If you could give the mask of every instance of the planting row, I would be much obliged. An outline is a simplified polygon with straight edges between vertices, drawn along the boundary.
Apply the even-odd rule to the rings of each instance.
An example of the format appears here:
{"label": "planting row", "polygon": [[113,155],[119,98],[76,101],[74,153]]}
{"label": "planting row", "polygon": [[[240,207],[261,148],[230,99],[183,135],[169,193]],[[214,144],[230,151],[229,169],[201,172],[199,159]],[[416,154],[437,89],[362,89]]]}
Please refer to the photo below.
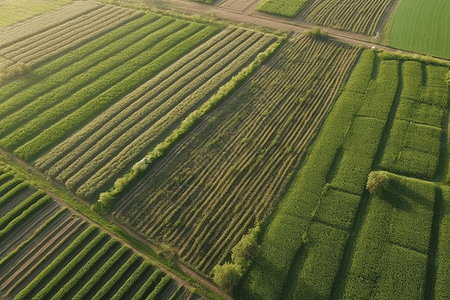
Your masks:
{"label": "planting row", "polygon": [[[297,35],[288,41],[284,48],[270,62],[262,65],[255,75],[232,97],[193,131],[184,142],[179,144],[160,161],[155,164],[143,179],[139,181],[132,191],[121,198],[113,214],[149,238],[170,244],[180,249],[179,255],[185,262],[206,275],[210,275],[214,265],[221,262],[250,226],[263,219],[286,183],[293,166],[297,163],[334,100],[347,72],[358,54],[358,49],[333,42],[317,41]],[[317,57],[316,52],[324,53]]]}
{"label": "planting row", "polygon": [[49,60],[58,54],[66,52],[83,44],[87,41],[94,39],[108,31],[120,26],[141,15],[140,13],[114,6],[107,5],[69,21],[22,40],[0,50],[0,55],[12,61],[26,64],[28,67],[32,67],[45,61]]}
{"label": "planting row", "polygon": [[[66,83],[37,98],[33,98],[32,88],[23,92],[30,94],[29,98],[23,98],[19,101],[14,101],[21,93],[15,95],[1,104],[2,114],[10,114],[1,120],[2,125],[0,145],[5,149],[13,151],[19,156],[28,160],[42,152],[66,137],[74,131],[89,119],[100,113],[129,92],[134,89],[168,65],[216,32],[216,28],[164,17],[148,25],[150,33],[145,38],[138,41],[121,52],[98,64],[81,74],[74,77]],[[37,88],[48,83],[43,81]]]}
{"label": "planting row", "polygon": [[154,299],[187,299],[194,296],[191,292],[160,270],[156,268],[106,233],[91,225],[71,213],[67,208],[63,209],[42,191],[37,191],[28,186],[18,189],[14,187],[5,188],[18,174],[9,167],[0,165],[0,187],[3,191],[0,206],[0,297],[10,297],[16,299]]}

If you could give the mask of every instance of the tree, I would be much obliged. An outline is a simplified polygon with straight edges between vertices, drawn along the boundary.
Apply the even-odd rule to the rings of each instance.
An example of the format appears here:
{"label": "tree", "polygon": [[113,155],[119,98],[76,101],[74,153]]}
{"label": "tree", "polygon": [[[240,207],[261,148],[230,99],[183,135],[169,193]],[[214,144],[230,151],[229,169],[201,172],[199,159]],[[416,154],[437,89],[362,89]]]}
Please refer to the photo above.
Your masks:
{"label": "tree", "polygon": [[216,265],[213,270],[214,275],[213,279],[216,284],[221,288],[231,293],[234,286],[238,283],[242,276],[242,272],[240,268],[237,264],[229,263],[228,262],[222,265]]}

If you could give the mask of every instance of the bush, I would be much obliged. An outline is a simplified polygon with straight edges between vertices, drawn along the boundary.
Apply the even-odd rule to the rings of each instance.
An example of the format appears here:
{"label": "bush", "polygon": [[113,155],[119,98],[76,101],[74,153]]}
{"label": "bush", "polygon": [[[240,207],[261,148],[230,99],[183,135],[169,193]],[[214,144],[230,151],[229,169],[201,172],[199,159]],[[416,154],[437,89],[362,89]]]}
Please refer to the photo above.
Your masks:
{"label": "bush", "polygon": [[313,29],[305,30],[303,33],[304,36],[316,39],[322,39],[328,37],[328,32],[324,31],[323,31],[319,28],[311,28]]}
{"label": "bush", "polygon": [[259,225],[254,228],[250,229],[248,234],[243,236],[239,242],[232,248],[232,258],[233,262],[239,266],[243,271],[247,270],[256,254],[258,249],[257,239],[260,232],[261,231]]}
{"label": "bush", "polygon": [[367,182],[366,187],[372,195],[373,194],[377,192],[377,191],[385,186],[388,180],[388,177],[387,172],[383,171],[373,171],[369,173]]}
{"label": "bush", "polygon": [[213,270],[214,275],[213,279],[216,284],[221,288],[231,293],[233,287],[238,283],[241,278],[242,272],[239,266],[235,264],[230,263],[226,263],[222,265],[216,265]]}

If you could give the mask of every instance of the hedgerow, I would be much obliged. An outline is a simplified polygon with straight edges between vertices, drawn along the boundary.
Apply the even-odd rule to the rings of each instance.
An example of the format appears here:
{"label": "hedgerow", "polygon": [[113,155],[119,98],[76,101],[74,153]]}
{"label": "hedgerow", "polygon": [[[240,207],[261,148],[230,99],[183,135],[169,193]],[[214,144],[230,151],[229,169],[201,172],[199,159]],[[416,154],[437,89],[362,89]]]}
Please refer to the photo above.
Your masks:
{"label": "hedgerow", "polygon": [[[229,76],[235,72],[271,40],[271,37],[263,37],[250,48],[226,66],[219,72],[213,76],[213,74],[222,68],[221,64],[210,69],[197,77],[191,84],[193,85],[210,77],[209,80],[186,96],[184,100],[159,119],[149,128],[131,142],[123,139],[129,135],[136,134],[147,127],[144,122],[138,124],[131,128],[110,146],[111,150],[108,149],[100,154],[100,157],[111,157],[110,151],[118,152],[113,147],[115,144],[119,149],[123,144],[127,145],[119,154],[111,159],[86,182],[76,193],[89,197],[110,178],[119,173],[140,153],[144,150],[151,141],[153,141],[170,127],[176,121],[182,116],[186,114],[209,94],[218,88]],[[242,51],[239,47],[230,54],[239,53]],[[99,160],[98,156],[87,164],[89,165]],[[87,192],[82,189],[86,187],[91,189]],[[110,171],[105,173],[106,168]],[[249,38],[249,43],[253,40]],[[103,161],[100,165],[104,164]]]}
{"label": "hedgerow", "polygon": [[98,230],[96,227],[91,225],[82,233],[57,257],[53,261],[35,278],[22,290],[19,292],[15,298],[17,300],[27,299],[38,287],[42,281],[46,280],[49,276],[51,274],[66,260],[66,258],[73,254],[75,251],[79,250],[80,245],[84,243],[86,240],[92,236],[94,232]]}
{"label": "hedgerow", "polygon": [[[59,121],[43,131],[43,132],[14,151],[18,155],[25,159],[30,159],[76,129],[85,121],[102,110],[113,102],[122,97],[131,90],[137,87],[150,76],[171,63],[183,53],[187,52],[199,43],[203,41],[218,30],[214,27],[207,27],[203,30],[198,32],[203,26],[196,24],[192,24],[184,29],[172,35],[154,47],[149,51],[142,54],[116,70],[121,72],[123,78],[125,74],[133,73],[103,93],[91,100],[73,113]],[[194,35],[186,40],[191,43],[179,49],[180,54],[167,51],[190,35]],[[149,63],[140,69],[139,64],[144,62]],[[159,56],[159,59],[151,60]],[[106,80],[106,76],[102,79]]]}
{"label": "hedgerow", "polygon": [[160,157],[178,140],[191,129],[194,124],[205,114],[222,101],[235,87],[252,73],[258,67],[280,46],[284,39],[280,39],[267,48],[265,52],[258,54],[257,58],[247,67],[242,70],[228,82],[215,94],[197,110],[193,112],[161,143],[156,146],[153,150],[148,153],[142,162],[136,164],[123,176],[115,181],[113,187],[107,191],[100,194],[99,198],[94,207],[95,210],[104,212],[110,210],[115,201],[117,196],[122,192],[124,188],[151,164],[156,159]]}

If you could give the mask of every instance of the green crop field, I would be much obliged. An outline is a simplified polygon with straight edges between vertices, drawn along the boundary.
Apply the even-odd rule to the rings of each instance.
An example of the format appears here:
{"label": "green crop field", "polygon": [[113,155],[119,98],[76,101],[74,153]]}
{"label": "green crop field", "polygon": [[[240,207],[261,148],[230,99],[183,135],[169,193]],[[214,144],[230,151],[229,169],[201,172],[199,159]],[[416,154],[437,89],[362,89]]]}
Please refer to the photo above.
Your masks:
{"label": "green crop field", "polygon": [[448,37],[450,33],[450,25],[448,17],[450,13],[450,2],[445,0],[433,0],[429,1],[415,0],[402,0],[395,14],[391,31],[389,34],[389,44],[394,47],[401,49],[416,51],[446,58],[450,58],[450,40]]}
{"label": "green crop field", "polygon": [[[443,116],[448,115],[449,89],[444,80],[449,68],[412,61],[397,60],[390,56],[366,50],[362,55],[344,90],[326,121],[306,162],[277,208],[273,219],[266,229],[259,252],[245,282],[247,296],[251,299],[357,299],[371,299],[372,294],[377,299],[427,299],[434,287],[434,276],[439,283],[449,275],[443,270],[435,276],[428,263],[436,254],[436,222],[442,202],[441,193],[432,181],[441,179],[439,165],[445,165],[442,145],[444,128]],[[373,170],[383,169],[400,174],[430,180],[422,181],[389,173],[382,190],[371,197],[365,189],[368,174]],[[440,284],[435,287],[447,296]]]}
{"label": "green crop field", "polygon": [[0,297],[19,299],[106,299],[123,299],[124,295],[132,299],[174,299],[170,297],[181,299],[189,299],[194,296],[187,288],[138,255],[134,254],[131,249],[76,215],[67,208],[62,207],[42,190],[38,190],[28,181],[22,178],[16,170],[7,165],[0,163]]}
{"label": "green crop field", "polygon": [[390,0],[200,0],[195,3],[184,0],[88,0],[0,0],[0,233],[0,299],[222,300],[227,299],[267,300],[392,299],[399,300],[450,299],[450,147],[450,62],[414,53],[405,55],[392,48],[375,45],[392,28],[390,43],[396,47],[450,58],[447,22],[450,6],[446,1]]}

